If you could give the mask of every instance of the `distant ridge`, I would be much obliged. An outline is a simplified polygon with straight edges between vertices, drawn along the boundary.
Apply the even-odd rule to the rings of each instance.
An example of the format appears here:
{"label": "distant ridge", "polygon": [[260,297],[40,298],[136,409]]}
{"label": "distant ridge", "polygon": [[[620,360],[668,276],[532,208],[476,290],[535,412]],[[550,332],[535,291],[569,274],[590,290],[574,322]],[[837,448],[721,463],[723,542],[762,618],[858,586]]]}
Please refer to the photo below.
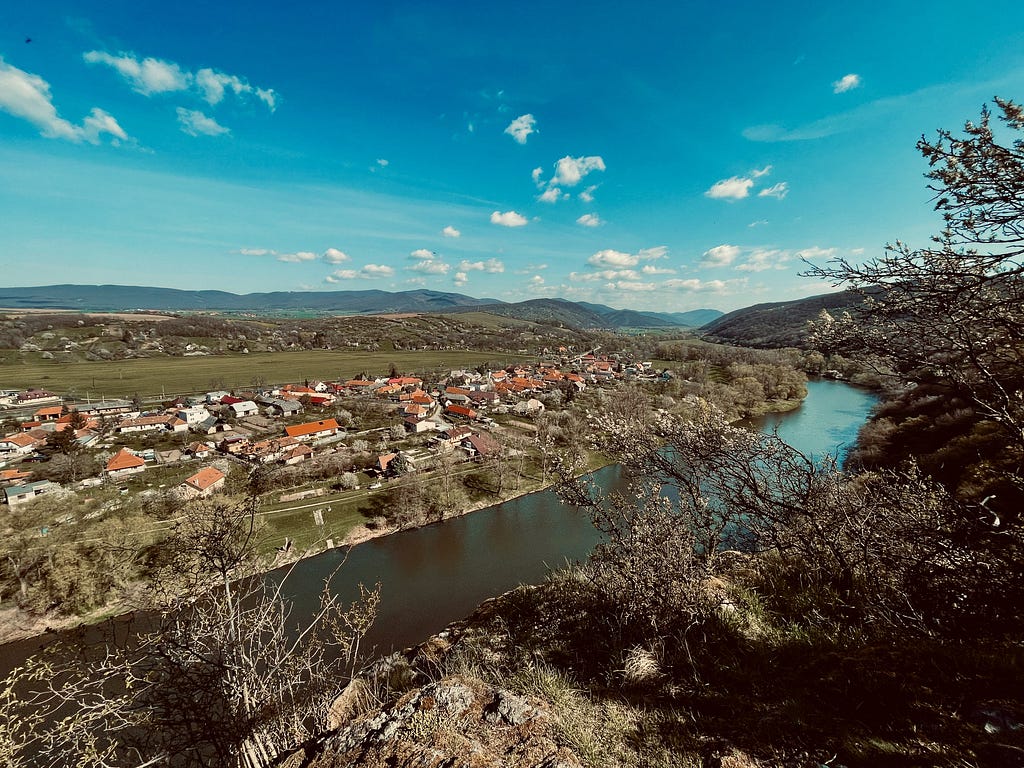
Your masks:
{"label": "distant ridge", "polygon": [[243,311],[304,310],[337,312],[347,314],[406,312],[439,312],[462,306],[476,306],[493,303],[497,299],[476,299],[462,294],[420,290],[393,293],[379,290],[316,292],[276,292],[239,295],[223,291],[209,290],[199,291],[137,286],[65,284],[35,287],[0,288],[0,306],[9,308],[58,309],[72,309],[84,311],[117,311],[141,309],[171,311],[199,311],[204,310]]}
{"label": "distant ridge", "polygon": [[142,286],[61,284],[48,286],[0,288],[0,307],[15,309],[65,309],[96,312],[108,312],[137,310],[262,312],[285,311],[331,312],[340,314],[441,313],[480,311],[519,319],[584,329],[696,327],[723,314],[717,310],[702,309],[678,313],[661,313],[616,309],[603,305],[552,298],[534,299],[510,304],[493,298],[474,298],[463,294],[423,290],[392,292],[377,290],[356,291],[251,293],[242,295],[216,290],[185,290]]}
{"label": "distant ridge", "polygon": [[803,347],[807,345],[807,322],[816,319],[822,310],[827,310],[831,313],[846,311],[855,312],[862,303],[862,297],[850,291],[827,293],[792,301],[760,304],[730,312],[705,325],[700,329],[703,335],[709,339],[740,345],[766,348]]}
{"label": "distant ridge", "polygon": [[453,311],[481,311],[536,322],[549,323],[584,329],[604,328],[609,329],[634,328],[694,328],[722,315],[719,310],[703,309],[680,313],[660,313],[615,309],[604,305],[585,302],[574,302],[558,298],[544,299],[535,299],[514,303],[503,303],[458,309]]}

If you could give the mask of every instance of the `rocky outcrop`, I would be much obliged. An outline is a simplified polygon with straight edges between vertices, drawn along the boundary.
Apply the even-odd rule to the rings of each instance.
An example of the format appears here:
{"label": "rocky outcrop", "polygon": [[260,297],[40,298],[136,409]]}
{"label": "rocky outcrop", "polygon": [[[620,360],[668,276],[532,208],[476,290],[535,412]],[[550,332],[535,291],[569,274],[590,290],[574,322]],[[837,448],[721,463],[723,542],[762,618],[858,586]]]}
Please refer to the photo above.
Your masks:
{"label": "rocky outcrop", "polygon": [[[340,768],[347,765],[374,768],[579,768],[580,762],[570,749],[559,742],[557,720],[546,703],[536,698],[526,697],[489,685],[474,677],[455,675],[414,688],[390,706],[357,715],[353,721],[289,756],[281,765],[285,768]],[[357,692],[346,691],[335,708],[338,717],[356,709],[369,683],[364,679],[356,679]]]}

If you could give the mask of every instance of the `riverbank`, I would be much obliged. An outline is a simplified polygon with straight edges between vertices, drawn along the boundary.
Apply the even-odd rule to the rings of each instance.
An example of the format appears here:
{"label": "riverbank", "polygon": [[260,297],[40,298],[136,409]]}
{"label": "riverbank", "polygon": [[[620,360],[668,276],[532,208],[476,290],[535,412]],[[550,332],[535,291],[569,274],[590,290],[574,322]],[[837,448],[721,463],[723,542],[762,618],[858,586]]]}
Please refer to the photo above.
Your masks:
{"label": "riverbank", "polygon": [[[334,551],[345,551],[385,539],[410,535],[425,529],[435,529],[489,510],[494,510],[519,502],[535,494],[542,494],[551,487],[554,477],[543,481],[535,477],[532,482],[500,498],[481,498],[455,514],[445,517],[443,521],[428,520],[414,526],[370,526],[363,524],[356,526],[333,549],[322,546],[315,548],[279,553],[261,569],[266,572],[292,567],[301,562],[311,562]],[[91,626],[139,609],[144,604],[140,588],[138,592],[82,616],[66,617],[33,617],[9,607],[0,611],[0,644],[24,641],[44,634]],[[777,401],[771,404],[770,413],[785,414],[794,411],[805,401]],[[587,472],[597,471],[609,465],[609,460],[603,457],[596,457],[589,464]],[[371,585],[379,577],[369,572],[363,580]],[[561,556],[553,556],[546,561],[552,566],[561,561]],[[322,578],[317,578],[316,589],[322,587]],[[494,592],[480,595],[482,600],[492,596]]]}

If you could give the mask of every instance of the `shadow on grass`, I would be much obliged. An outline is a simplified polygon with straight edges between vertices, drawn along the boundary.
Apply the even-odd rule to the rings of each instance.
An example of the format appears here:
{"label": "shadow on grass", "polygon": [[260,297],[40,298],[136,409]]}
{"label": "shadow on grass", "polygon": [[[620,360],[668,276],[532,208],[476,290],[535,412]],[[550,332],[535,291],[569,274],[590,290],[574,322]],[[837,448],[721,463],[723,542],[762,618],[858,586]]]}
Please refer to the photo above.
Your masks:
{"label": "shadow on grass", "polygon": [[[539,658],[570,678],[596,702],[627,702],[646,713],[631,736],[638,748],[651,739],[650,724],[655,722],[660,744],[677,743],[690,752],[685,758],[703,765],[716,765],[719,757],[736,749],[769,765],[805,766],[1024,766],[1024,649],[1013,643],[958,643],[908,635],[869,638],[839,629],[828,633],[790,627],[762,627],[756,633],[727,615],[687,628],[672,628],[647,642],[630,628],[622,626],[614,606],[602,605],[584,579],[561,576],[540,588],[518,590],[483,608],[474,618],[488,632],[506,636],[512,665]],[[623,660],[636,647],[653,648],[659,672],[642,682],[628,681]]]}

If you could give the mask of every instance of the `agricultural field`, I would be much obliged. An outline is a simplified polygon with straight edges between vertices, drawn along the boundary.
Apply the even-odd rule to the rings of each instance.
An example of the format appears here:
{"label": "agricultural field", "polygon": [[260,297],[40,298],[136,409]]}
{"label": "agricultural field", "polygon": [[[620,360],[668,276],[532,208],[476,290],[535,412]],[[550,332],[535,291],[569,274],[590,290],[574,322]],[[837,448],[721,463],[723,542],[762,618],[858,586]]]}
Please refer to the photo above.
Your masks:
{"label": "agricultural field", "polygon": [[69,362],[42,359],[0,363],[0,388],[40,387],[80,397],[170,396],[203,392],[212,388],[229,389],[303,381],[307,379],[345,380],[364,372],[370,375],[386,375],[393,367],[404,373],[461,368],[474,368],[482,364],[505,364],[525,360],[527,356],[471,351],[364,351],[354,350],[310,350],[242,355]]}

